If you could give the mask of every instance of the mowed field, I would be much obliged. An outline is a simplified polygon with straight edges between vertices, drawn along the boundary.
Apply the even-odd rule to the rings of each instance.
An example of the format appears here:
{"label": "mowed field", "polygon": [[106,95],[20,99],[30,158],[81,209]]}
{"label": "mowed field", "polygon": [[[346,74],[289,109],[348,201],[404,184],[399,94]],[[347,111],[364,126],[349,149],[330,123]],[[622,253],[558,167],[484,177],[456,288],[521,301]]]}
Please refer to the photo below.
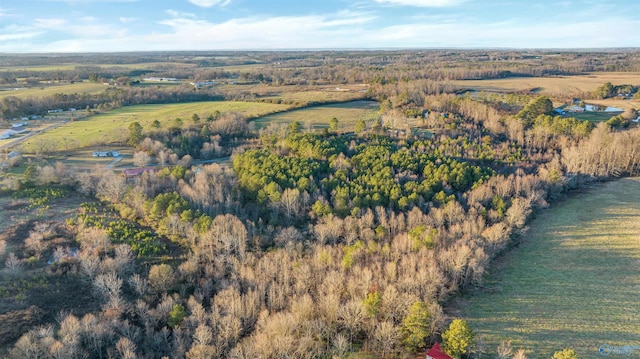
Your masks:
{"label": "mowed field", "polygon": [[42,134],[30,138],[23,144],[22,148],[25,153],[32,153],[36,151],[39,143],[45,142],[60,151],[112,143],[125,143],[128,137],[128,126],[133,122],[139,122],[143,127],[145,131],[150,131],[152,122],[157,119],[164,127],[171,125],[176,118],[180,118],[186,122],[190,121],[194,113],[199,115],[203,122],[208,115],[217,111],[221,113],[236,112],[249,117],[255,117],[286,110],[290,106],[277,104],[227,101],[219,101],[215,102],[198,102],[178,104],[144,105],[130,106],[71,122]]}
{"label": "mowed field", "polygon": [[[484,284],[485,288],[473,294],[468,294],[450,304],[451,314],[467,319],[470,325],[485,342],[492,357],[496,356],[496,347],[501,340],[511,340],[513,348],[524,348],[530,358],[550,358],[554,352],[566,348],[573,348],[580,358],[600,358],[598,350],[602,344],[617,346],[640,345],[640,218],[640,178],[623,179],[597,186],[570,198],[541,213],[530,224],[530,229],[520,245],[498,260]],[[633,357],[640,355],[640,351],[634,351]]]}
{"label": "mowed field", "polygon": [[266,128],[270,123],[283,124],[287,124],[296,121],[300,122],[303,126],[317,129],[327,127],[330,119],[336,117],[339,122],[339,127],[343,130],[353,130],[354,126],[359,119],[368,119],[375,115],[379,109],[379,102],[361,100],[342,103],[316,106],[265,116],[255,120],[256,128]]}
{"label": "mowed field", "polygon": [[582,92],[590,92],[607,82],[617,85],[627,84],[640,85],[640,73],[636,72],[599,72],[585,75],[575,76],[545,77],[519,77],[500,79],[478,80],[466,80],[452,81],[453,84],[466,88],[470,88],[478,91],[495,92],[503,92],[503,93],[534,90],[539,93],[552,95],[577,93]]}
{"label": "mowed field", "polygon": [[338,102],[361,99],[363,98],[363,93],[351,89],[343,90],[332,88],[334,89],[303,91],[289,92],[285,92],[275,95],[268,95],[263,98],[282,100],[282,101],[298,103],[321,102]]}
{"label": "mowed field", "polygon": [[70,94],[77,93],[88,93],[93,94],[103,92],[108,87],[100,83],[86,82],[78,82],[80,83],[68,84],[58,84],[46,85],[44,84],[40,87],[35,87],[16,90],[12,90],[0,91],[0,100],[8,96],[14,96],[19,98],[36,97],[43,97],[52,96],[58,93]]}

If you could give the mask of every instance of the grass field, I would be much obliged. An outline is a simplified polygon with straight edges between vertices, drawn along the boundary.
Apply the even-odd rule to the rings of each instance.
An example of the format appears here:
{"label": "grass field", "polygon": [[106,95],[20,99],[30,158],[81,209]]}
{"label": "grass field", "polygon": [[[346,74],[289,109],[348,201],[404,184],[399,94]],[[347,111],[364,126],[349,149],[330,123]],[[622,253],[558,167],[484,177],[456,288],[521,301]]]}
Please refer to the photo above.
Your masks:
{"label": "grass field", "polygon": [[275,95],[264,96],[265,98],[283,100],[281,101],[304,103],[321,101],[322,102],[337,102],[361,99],[363,98],[363,93],[351,91],[342,91],[333,89],[320,91],[315,90],[307,91],[285,92]]}
{"label": "grass field", "polygon": [[611,113],[599,112],[584,112],[582,113],[570,113],[566,116],[571,117],[573,117],[580,120],[584,120],[594,122],[600,122],[609,120],[613,115]]}
{"label": "grass field", "polygon": [[375,114],[379,109],[379,103],[372,101],[366,101],[362,100],[336,104],[316,106],[265,116],[255,120],[257,129],[266,127],[271,123],[286,124],[297,121],[306,126],[313,128],[319,128],[328,127],[329,120],[334,117],[338,119],[340,128],[344,130],[352,130],[356,122],[361,118],[366,118]]}
{"label": "grass field", "polygon": [[629,84],[636,85],[640,85],[640,73],[634,72],[623,73],[615,72],[600,72],[577,76],[547,77],[520,77],[501,79],[477,80],[469,80],[451,81],[455,85],[480,91],[504,93],[533,90],[540,93],[553,95],[564,94],[568,95],[574,93],[594,91],[597,87],[601,86],[606,82],[610,82],[615,85]]}
{"label": "grass field", "polygon": [[203,119],[210,114],[216,111],[223,113],[230,112],[238,112],[250,117],[254,117],[285,110],[290,106],[284,105],[262,103],[221,101],[219,102],[199,102],[179,104],[145,105],[129,106],[114,110],[107,113],[81,119],[64,125],[29,139],[23,144],[23,152],[32,153],[36,151],[38,143],[46,142],[60,151],[112,143],[125,143],[128,136],[128,128],[129,124],[136,121],[140,123],[145,130],[149,130],[153,121],[157,119],[164,128],[177,118],[189,121],[195,112]]}
{"label": "grass field", "polygon": [[44,85],[41,87],[36,87],[17,90],[0,91],[0,100],[5,97],[10,96],[14,96],[19,98],[36,97],[44,97],[51,96],[57,93],[73,94],[74,93],[99,93],[105,90],[108,87],[100,83],[86,82],[81,82],[81,83],[54,85]]}
{"label": "grass field", "polygon": [[[530,230],[520,245],[498,260],[485,283],[485,288],[473,294],[467,294],[449,305],[453,315],[464,317],[487,344],[487,350],[495,356],[497,344],[502,340],[511,340],[513,347],[526,349],[530,358],[550,358],[553,352],[565,348],[573,348],[580,358],[599,358],[599,345],[640,345],[640,236],[640,178],[620,180],[597,186],[570,198],[538,215],[530,224]],[[640,351],[634,351],[635,358]]]}

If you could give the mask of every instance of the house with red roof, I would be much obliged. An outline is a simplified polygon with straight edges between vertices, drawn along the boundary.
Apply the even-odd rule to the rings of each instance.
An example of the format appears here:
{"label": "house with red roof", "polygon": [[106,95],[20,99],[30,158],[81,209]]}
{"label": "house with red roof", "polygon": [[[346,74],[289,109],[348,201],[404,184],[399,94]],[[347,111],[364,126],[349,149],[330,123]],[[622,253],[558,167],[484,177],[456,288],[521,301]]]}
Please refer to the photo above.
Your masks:
{"label": "house with red roof", "polygon": [[452,359],[452,358],[443,352],[441,351],[439,342],[433,345],[433,347],[427,352],[426,357],[426,359]]}

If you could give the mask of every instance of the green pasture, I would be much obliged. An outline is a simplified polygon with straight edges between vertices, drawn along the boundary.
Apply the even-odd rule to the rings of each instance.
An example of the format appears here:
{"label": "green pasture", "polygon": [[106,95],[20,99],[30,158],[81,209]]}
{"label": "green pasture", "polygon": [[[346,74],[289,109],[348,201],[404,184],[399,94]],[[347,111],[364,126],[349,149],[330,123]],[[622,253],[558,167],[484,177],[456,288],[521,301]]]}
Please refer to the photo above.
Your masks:
{"label": "green pasture", "polygon": [[613,115],[614,114],[602,112],[583,112],[581,113],[569,113],[568,116],[571,117],[578,118],[576,119],[583,120],[593,122],[601,122],[609,120]]}
{"label": "green pasture", "polygon": [[325,105],[309,107],[265,116],[255,120],[256,128],[266,128],[270,123],[282,124],[286,124],[297,121],[306,126],[312,128],[319,128],[328,127],[329,120],[334,117],[338,119],[340,128],[344,130],[352,130],[357,121],[362,118],[368,119],[376,115],[379,109],[379,103],[372,101],[362,101],[353,101],[344,103]]}
{"label": "green pasture", "polygon": [[199,102],[176,104],[142,105],[124,107],[106,113],[84,118],[64,125],[28,139],[22,146],[23,153],[33,153],[44,147],[52,151],[65,151],[74,149],[113,143],[125,144],[128,138],[128,126],[133,122],[138,122],[142,125],[145,132],[152,131],[151,125],[155,119],[160,122],[162,129],[172,125],[176,118],[180,118],[186,123],[190,122],[193,114],[198,114],[203,123],[207,116],[217,111],[221,113],[236,112],[249,117],[254,117],[285,110],[290,106],[277,104],[227,101],[217,102]]}
{"label": "green pasture", "polygon": [[[554,352],[566,348],[573,348],[580,358],[600,358],[599,347],[603,344],[617,346],[640,345],[640,207],[640,178],[623,179],[597,186],[566,200],[539,214],[532,222],[520,245],[498,260],[491,270],[482,288],[450,304],[452,314],[467,319],[481,341],[485,343],[489,357],[496,357],[496,348],[500,341],[512,341],[513,349],[524,348],[530,358],[550,358]],[[634,351],[633,357],[640,355],[640,351]]]}

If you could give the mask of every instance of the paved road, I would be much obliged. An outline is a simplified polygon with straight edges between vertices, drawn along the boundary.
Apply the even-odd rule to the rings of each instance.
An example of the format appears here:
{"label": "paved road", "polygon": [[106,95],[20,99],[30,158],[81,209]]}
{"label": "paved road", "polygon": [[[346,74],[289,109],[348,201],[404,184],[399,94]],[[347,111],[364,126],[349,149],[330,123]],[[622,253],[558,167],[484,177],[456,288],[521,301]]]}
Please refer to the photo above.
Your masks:
{"label": "paved road", "polygon": [[15,139],[9,142],[2,145],[0,145],[0,151],[4,150],[4,149],[13,147],[38,134],[40,134],[50,130],[58,127],[69,122],[70,121],[63,121],[65,122],[61,122],[55,123],[45,128],[35,131],[29,133],[24,136]]}

